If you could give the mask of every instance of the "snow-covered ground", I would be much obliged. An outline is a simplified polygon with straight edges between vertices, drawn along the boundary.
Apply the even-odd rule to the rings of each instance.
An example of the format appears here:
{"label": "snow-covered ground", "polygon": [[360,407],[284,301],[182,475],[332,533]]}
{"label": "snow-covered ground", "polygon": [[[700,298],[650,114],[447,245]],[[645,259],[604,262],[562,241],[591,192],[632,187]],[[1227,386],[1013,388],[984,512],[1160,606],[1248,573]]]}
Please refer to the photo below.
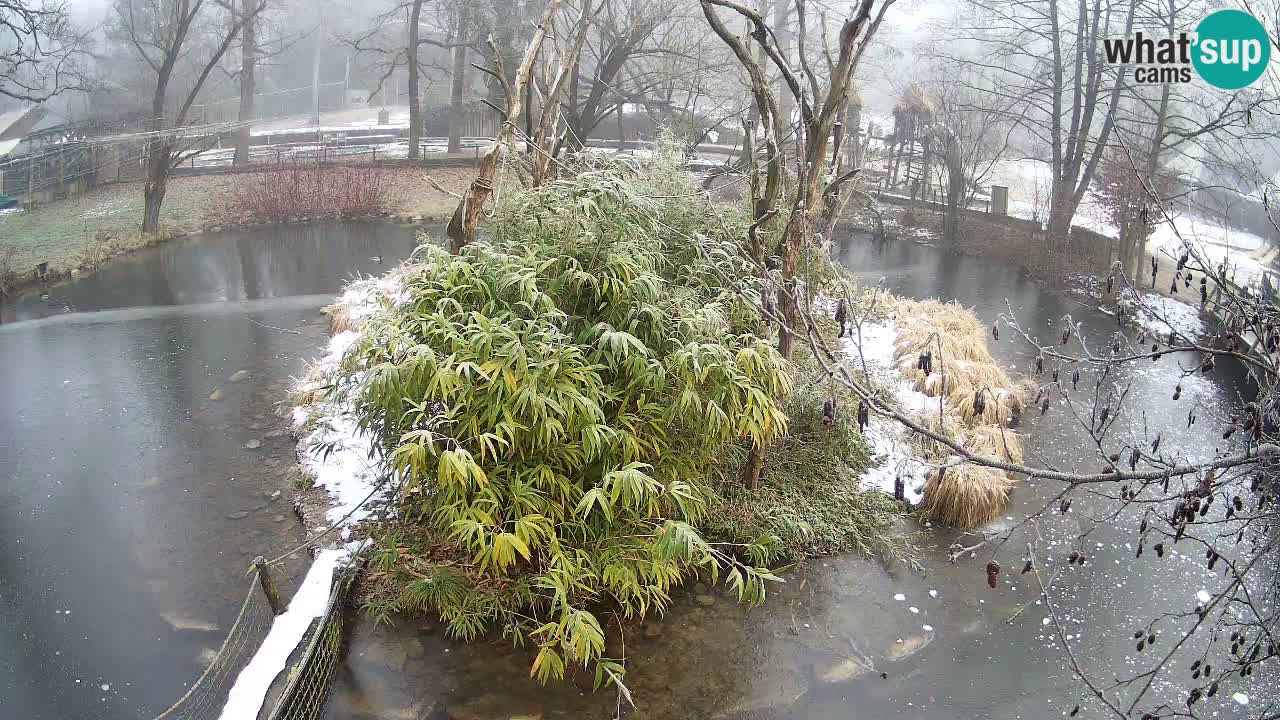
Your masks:
{"label": "snow-covered ground", "polygon": [[[1258,235],[1231,227],[1223,221],[1191,215],[1184,212],[1175,212],[1171,221],[1157,224],[1149,241],[1148,252],[1154,254],[1161,251],[1172,257],[1181,256],[1185,241],[1201,253],[1204,261],[1216,267],[1225,260],[1230,270],[1234,269],[1236,283],[1252,287],[1257,286],[1266,267],[1254,257],[1267,247],[1267,241]],[[1011,216],[1047,222],[1051,173],[1049,163],[1030,159],[997,162],[987,183],[1009,187],[1009,212]],[[1118,236],[1118,228],[1108,220],[1106,211],[1096,194],[1091,191],[1086,193],[1073,220],[1074,225],[1111,237]]]}
{"label": "snow-covered ground", "polygon": [[[297,427],[314,427],[299,443],[299,456],[302,466],[329,495],[331,503],[326,518],[330,524],[342,524],[341,534],[344,539],[350,536],[352,528],[373,514],[391,490],[377,459],[375,438],[361,431],[347,408],[325,398],[311,405],[294,407],[294,420]],[[402,302],[406,296],[395,272],[381,277],[359,280],[350,284],[335,304],[339,312],[345,313],[351,328],[333,336],[324,355],[295,386],[295,392],[302,393],[324,387],[334,378],[346,353],[360,337],[358,326],[383,306],[384,302]]]}
{"label": "snow-covered ground", "polygon": [[1257,235],[1206,219],[1188,216],[1174,217],[1173,223],[1161,223],[1153,233],[1150,252],[1158,248],[1171,257],[1179,257],[1183,252],[1186,243],[1200,256],[1201,261],[1216,267],[1225,262],[1236,283],[1248,287],[1258,287],[1261,281],[1262,274],[1268,270],[1256,257],[1258,252],[1267,246],[1267,241]]}
{"label": "snow-covered ground", "polygon": [[[928,471],[928,467],[910,441],[908,433],[898,422],[872,414],[864,435],[871,443],[874,452],[881,462],[864,473],[863,481],[866,486],[880,489],[889,494],[893,494],[896,479],[900,477],[904,480],[906,498],[913,504],[920,502]],[[864,325],[861,330],[861,344],[856,331],[842,340],[841,350],[846,356],[847,366],[860,370],[859,347],[869,373],[885,386],[891,388],[900,405],[909,412],[924,411],[932,399],[918,391],[900,375],[893,359],[893,348],[896,337],[896,329],[892,319],[877,323]]]}
{"label": "snow-covered ground", "polygon": [[1174,330],[1183,337],[1192,340],[1198,340],[1208,332],[1198,308],[1182,301],[1153,293],[1143,293],[1141,305],[1135,304],[1134,320],[1140,326],[1150,332],[1162,337]]}
{"label": "snow-covered ground", "polygon": [[335,548],[319,551],[303,582],[290,602],[286,611],[274,619],[269,633],[251,660],[238,675],[219,716],[219,720],[241,720],[258,717],[270,687],[275,679],[286,666],[288,659],[301,642],[311,623],[326,612],[333,578],[338,570],[349,561],[352,548]]}

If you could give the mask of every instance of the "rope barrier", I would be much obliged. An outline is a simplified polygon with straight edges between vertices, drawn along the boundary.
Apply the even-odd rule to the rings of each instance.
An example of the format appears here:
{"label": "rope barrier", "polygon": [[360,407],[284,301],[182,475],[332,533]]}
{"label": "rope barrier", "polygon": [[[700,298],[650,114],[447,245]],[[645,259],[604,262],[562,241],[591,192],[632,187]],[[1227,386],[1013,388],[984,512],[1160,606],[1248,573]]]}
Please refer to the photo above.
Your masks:
{"label": "rope barrier", "polygon": [[[152,720],[213,720],[221,716],[235,679],[255,655],[269,631],[280,608],[273,608],[264,587],[271,585],[266,564],[257,562],[249,568],[250,583],[239,611],[222,644],[208,666],[179,699]],[[365,555],[361,552],[338,570],[331,583],[325,610],[308,631],[305,648],[299,659],[284,672],[285,684],[268,720],[317,720],[327,695],[327,688],[341,658],[347,598],[363,565]]]}
{"label": "rope barrier", "polygon": [[229,680],[239,668],[246,664],[251,654],[247,650],[256,648],[263,638],[274,616],[261,590],[259,576],[251,571],[252,577],[243,603],[221,646],[205,670],[191,685],[183,696],[153,720],[206,720],[217,716],[230,690]]}

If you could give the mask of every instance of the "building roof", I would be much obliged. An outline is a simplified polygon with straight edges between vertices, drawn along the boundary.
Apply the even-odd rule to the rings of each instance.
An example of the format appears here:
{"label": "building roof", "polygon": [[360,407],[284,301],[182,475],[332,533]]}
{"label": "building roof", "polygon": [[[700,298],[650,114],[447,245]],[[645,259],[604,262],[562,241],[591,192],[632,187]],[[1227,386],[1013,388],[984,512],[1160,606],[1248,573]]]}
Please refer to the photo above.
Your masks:
{"label": "building roof", "polygon": [[0,141],[9,140],[25,137],[49,112],[44,108],[37,105],[5,113],[0,115]]}

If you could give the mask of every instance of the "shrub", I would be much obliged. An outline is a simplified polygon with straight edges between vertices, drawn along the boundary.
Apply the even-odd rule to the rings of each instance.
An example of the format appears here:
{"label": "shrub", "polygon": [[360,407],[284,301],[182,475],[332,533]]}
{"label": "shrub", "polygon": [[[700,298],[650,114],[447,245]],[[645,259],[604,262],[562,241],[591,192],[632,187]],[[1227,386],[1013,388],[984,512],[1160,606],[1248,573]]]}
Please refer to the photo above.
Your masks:
{"label": "shrub", "polygon": [[19,254],[18,248],[13,244],[5,242],[0,244],[0,296],[7,295],[17,283],[18,277],[17,265]]}
{"label": "shrub", "polygon": [[283,169],[237,175],[227,197],[215,213],[216,224],[269,223],[316,217],[364,217],[384,214],[388,205],[387,190],[382,173],[377,169],[341,167],[328,167],[318,164],[294,163]]}
{"label": "shrub", "polygon": [[470,245],[457,257],[427,245],[404,272],[407,300],[371,318],[344,361],[346,388],[360,426],[381,438],[401,486],[400,513],[414,522],[384,531],[374,564],[372,609],[381,615],[408,609],[436,609],[453,636],[470,639],[495,626],[539,645],[532,671],[541,681],[562,677],[567,663],[595,668],[597,683],[621,680],[622,664],[604,656],[604,633],[595,611],[605,606],[633,619],[669,606],[671,589],[693,575],[722,579],[746,602],[763,602],[780,541],[771,534],[732,546],[709,543],[697,528],[707,521],[708,504],[725,485],[726,457],[744,443],[771,444],[783,436],[788,423],[781,404],[792,386],[788,366],[769,341],[757,307],[721,281],[722,272],[758,294],[750,266],[735,239],[744,233],[740,217],[713,222],[694,202],[670,198],[691,195],[672,165],[646,175],[613,167],[518,195],[498,210],[490,239]]}
{"label": "shrub", "polygon": [[[857,428],[855,409],[859,401],[842,385],[831,391],[823,372],[811,358],[798,354],[794,373],[796,389],[784,401],[789,431],[770,451],[758,488],[749,490],[741,485],[727,485],[713,502],[704,531],[715,538],[733,542],[748,542],[757,537],[778,537],[778,554],[790,557],[806,554],[828,554],[848,550],[891,557],[907,555],[899,522],[905,511],[890,494],[863,487],[861,472],[872,464],[871,449]],[[836,414],[834,425],[824,423],[823,403],[833,391],[841,411]],[[732,458],[735,468],[746,461],[745,451]]]}

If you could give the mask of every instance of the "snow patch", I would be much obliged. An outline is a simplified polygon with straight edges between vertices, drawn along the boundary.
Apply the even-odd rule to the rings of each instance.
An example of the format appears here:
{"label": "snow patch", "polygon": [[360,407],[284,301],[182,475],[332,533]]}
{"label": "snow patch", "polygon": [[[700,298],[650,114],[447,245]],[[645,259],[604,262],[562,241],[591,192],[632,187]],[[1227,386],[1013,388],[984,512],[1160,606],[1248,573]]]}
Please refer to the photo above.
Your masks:
{"label": "snow patch", "polygon": [[1143,293],[1141,305],[1135,307],[1134,320],[1141,328],[1160,336],[1166,336],[1171,329],[1188,339],[1195,340],[1209,333],[1197,307],[1173,298],[1150,293]]}
{"label": "snow patch", "polygon": [[[295,407],[292,415],[296,426],[315,426],[299,443],[299,459],[302,466],[330,495],[331,503],[326,518],[332,524],[343,523],[342,538],[349,538],[352,527],[369,517],[391,490],[388,483],[382,483],[382,469],[378,461],[376,438],[361,431],[346,405],[325,399],[306,406]],[[400,274],[394,271],[385,276],[351,282],[335,304],[336,310],[345,314],[353,328],[365,322],[388,302],[395,306],[408,300]],[[330,339],[324,356],[312,366],[306,378],[295,385],[295,393],[317,390],[328,385],[338,373],[343,359],[360,337],[359,329],[348,329],[335,335]]]}
{"label": "snow patch", "polygon": [[[913,504],[920,502],[928,470],[927,465],[909,441],[909,435],[901,425],[890,419],[872,414],[864,435],[871,443],[873,452],[880,461],[876,466],[865,471],[862,478],[864,485],[880,489],[892,495],[895,481],[900,476],[904,482],[906,499]],[[896,326],[890,319],[881,323],[863,325],[861,332],[861,361],[859,357],[859,340],[857,332],[842,340],[842,350],[852,368],[861,370],[861,362],[865,361],[868,373],[892,390],[901,407],[909,411],[919,411],[926,408],[932,399],[918,391],[900,375],[893,359],[893,348],[896,337]]]}
{"label": "snow patch", "polygon": [[380,469],[374,458],[375,444],[372,437],[360,431],[354,419],[346,415],[334,415],[322,420],[319,427],[303,439],[303,447],[307,448],[301,459],[302,464],[313,476],[317,485],[326,489],[332,501],[326,517],[330,523],[339,523],[346,519],[347,527],[342,531],[344,539],[349,536],[350,527],[366,519],[372,512],[370,501],[379,495]]}
{"label": "snow patch", "polygon": [[1248,705],[1250,700],[1248,694],[1237,692],[1232,695],[1232,699],[1236,702],[1241,705]]}
{"label": "snow patch", "polygon": [[340,563],[350,555],[346,548],[323,550],[317,555],[302,584],[284,613],[274,619],[271,629],[254,656],[237,677],[220,715],[220,720],[240,720],[257,717],[270,687],[275,678],[285,667],[289,657],[299,645],[312,621],[324,614],[327,608],[333,576]]}

